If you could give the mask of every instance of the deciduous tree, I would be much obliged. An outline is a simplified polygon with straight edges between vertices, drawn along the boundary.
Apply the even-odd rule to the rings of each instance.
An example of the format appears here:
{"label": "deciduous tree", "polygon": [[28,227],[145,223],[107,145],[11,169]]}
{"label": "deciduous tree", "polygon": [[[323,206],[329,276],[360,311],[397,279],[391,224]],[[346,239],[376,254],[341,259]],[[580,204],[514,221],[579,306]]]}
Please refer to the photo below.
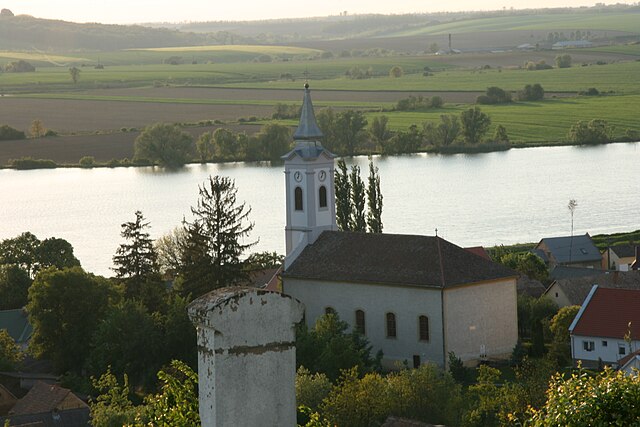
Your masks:
{"label": "deciduous tree", "polygon": [[460,123],[457,117],[453,115],[448,114],[440,116],[440,122],[435,125],[429,121],[425,125],[425,133],[428,139],[434,144],[438,146],[447,146],[452,144],[458,137],[461,131]]}
{"label": "deciduous tree", "polygon": [[69,68],[69,73],[72,80],[74,84],[78,84],[77,83],[80,77],[81,71],[80,69],[74,66],[74,67]]}
{"label": "deciduous tree", "polygon": [[106,279],[84,272],[79,266],[61,270],[51,268],[40,272],[35,279],[29,291],[29,302],[27,306],[30,321],[34,330],[30,345],[31,351],[38,357],[44,357],[52,360],[57,372],[81,372],[90,349],[91,337],[107,309],[112,291]]}
{"label": "deciduous tree", "polygon": [[28,301],[28,290],[32,282],[27,272],[17,265],[7,264],[0,264],[0,310],[16,309],[24,307]]}
{"label": "deciduous tree", "polygon": [[191,159],[193,148],[193,139],[191,135],[181,130],[177,125],[158,123],[149,126],[137,137],[134,143],[134,158],[138,160],[144,159],[160,165],[172,168],[181,167]]}
{"label": "deciduous tree", "polygon": [[482,140],[482,138],[486,133],[491,123],[489,116],[484,113],[477,106],[461,112],[462,132],[466,143],[472,144],[476,144]]}

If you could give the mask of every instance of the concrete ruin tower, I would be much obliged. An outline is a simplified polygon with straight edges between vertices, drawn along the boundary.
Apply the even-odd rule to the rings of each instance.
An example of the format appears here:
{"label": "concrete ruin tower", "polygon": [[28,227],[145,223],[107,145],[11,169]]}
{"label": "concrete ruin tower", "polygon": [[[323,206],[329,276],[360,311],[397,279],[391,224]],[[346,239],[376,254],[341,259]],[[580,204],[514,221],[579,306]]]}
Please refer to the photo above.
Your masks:
{"label": "concrete ruin tower", "polygon": [[234,427],[269,426],[296,427],[296,414],[295,378],[296,374],[295,326],[302,318],[304,310],[303,304],[291,297],[281,293],[243,287],[230,287],[215,290],[195,300],[188,307],[189,316],[197,328],[199,393],[199,411],[202,427]]}
{"label": "concrete ruin tower", "polygon": [[305,247],[315,241],[323,230],[337,230],[335,207],[334,168],[334,160],[336,156],[324,148],[319,140],[324,136],[317,124],[311,99],[309,85],[305,82],[303,102],[299,125],[293,136],[295,145],[291,151],[282,157],[285,166],[286,218],[285,234],[286,238],[286,247],[285,270]]}

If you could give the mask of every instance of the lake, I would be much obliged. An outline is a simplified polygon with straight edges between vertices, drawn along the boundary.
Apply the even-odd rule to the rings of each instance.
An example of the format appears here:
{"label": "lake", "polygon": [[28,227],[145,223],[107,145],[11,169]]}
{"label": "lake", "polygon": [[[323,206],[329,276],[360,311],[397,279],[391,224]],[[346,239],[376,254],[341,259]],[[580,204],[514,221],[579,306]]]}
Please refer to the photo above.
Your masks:
{"label": "lake", "polygon": [[[446,155],[426,154],[373,158],[379,168],[384,199],[383,220],[385,232],[434,235],[436,227],[440,236],[460,246],[507,244],[522,242],[536,242],[544,237],[570,235],[571,217],[566,205],[571,198],[578,202],[574,217],[574,233],[611,233],[640,229],[640,142],[586,147],[549,147],[518,149],[495,153]],[[197,203],[198,189],[209,175],[220,174],[233,178],[238,188],[238,199],[253,208],[250,217],[255,224],[252,237],[260,240],[254,250],[284,252],[284,166],[249,163],[228,164],[191,165],[173,172],[155,168],[137,168],[55,169],[26,171],[0,170],[0,239],[14,237],[24,231],[30,231],[41,239],[53,236],[66,239],[74,246],[76,255],[86,270],[103,275],[111,275],[112,257],[121,241],[121,223],[134,220],[134,211],[141,210],[151,225],[151,236],[156,238],[180,225],[183,218],[190,219],[190,207]],[[360,165],[366,180],[367,157],[357,157],[347,163]]]}

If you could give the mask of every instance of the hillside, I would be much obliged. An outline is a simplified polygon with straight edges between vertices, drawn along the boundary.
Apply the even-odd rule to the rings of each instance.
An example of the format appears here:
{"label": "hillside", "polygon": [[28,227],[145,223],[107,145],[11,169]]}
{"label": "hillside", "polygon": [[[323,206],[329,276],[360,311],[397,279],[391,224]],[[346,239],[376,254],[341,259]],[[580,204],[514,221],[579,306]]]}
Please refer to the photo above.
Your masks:
{"label": "hillside", "polygon": [[25,15],[16,16],[0,16],[0,50],[20,50],[25,49],[66,51],[81,50],[98,50],[103,51],[124,49],[223,44],[228,43],[231,38],[233,42],[244,43],[249,42],[248,38],[231,35],[225,32],[202,34],[193,33],[164,28],[151,28],[138,25],[108,25],[95,23],[81,24],[57,20],[41,19]]}

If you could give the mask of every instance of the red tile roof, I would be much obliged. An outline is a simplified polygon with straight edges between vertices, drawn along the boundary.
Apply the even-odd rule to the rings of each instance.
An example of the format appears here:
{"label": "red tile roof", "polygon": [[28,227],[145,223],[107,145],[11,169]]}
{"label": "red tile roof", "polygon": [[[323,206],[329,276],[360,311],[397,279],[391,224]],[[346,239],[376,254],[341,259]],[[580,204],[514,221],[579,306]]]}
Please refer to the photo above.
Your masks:
{"label": "red tile roof", "polygon": [[573,335],[607,337],[623,339],[629,328],[629,322],[631,322],[631,334],[633,340],[640,340],[640,290],[612,289],[598,287],[587,304],[573,331]]}

